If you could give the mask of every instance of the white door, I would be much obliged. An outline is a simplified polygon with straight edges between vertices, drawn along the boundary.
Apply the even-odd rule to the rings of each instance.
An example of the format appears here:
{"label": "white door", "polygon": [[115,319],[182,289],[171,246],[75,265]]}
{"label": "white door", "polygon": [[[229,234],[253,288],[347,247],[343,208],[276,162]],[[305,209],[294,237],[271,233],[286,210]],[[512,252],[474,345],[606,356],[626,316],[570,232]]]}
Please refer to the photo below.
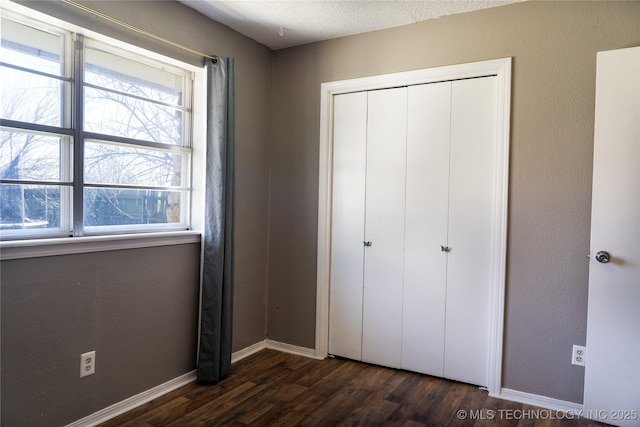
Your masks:
{"label": "white door", "polygon": [[365,189],[367,101],[367,92],[335,95],[334,104],[334,139],[332,233],[330,310],[329,322],[329,353],[361,361],[364,251]]}
{"label": "white door", "polygon": [[[595,121],[590,273],[589,283],[584,402],[585,416],[620,426],[640,426],[640,47],[598,53],[597,62],[596,102]],[[601,251],[608,252],[611,261],[606,262],[604,255]]]}
{"label": "white door", "polygon": [[365,246],[363,320],[362,343],[362,361],[393,367],[401,367],[402,310],[404,243],[405,182],[406,158],[406,121],[407,87],[372,91],[368,93],[366,196],[365,240],[370,246]]}
{"label": "white door", "polygon": [[495,183],[497,88],[495,77],[482,78],[409,87],[408,116],[404,306],[403,313],[402,368],[481,385],[487,385],[490,290],[493,259],[493,227],[496,192]]}
{"label": "white door", "polygon": [[450,170],[448,258],[447,272],[445,356],[444,377],[484,386],[488,385],[488,361],[490,321],[491,286],[494,261],[493,245],[494,219],[497,193],[495,178],[497,143],[496,135],[497,89],[495,76],[453,82],[451,108],[451,161]]}
{"label": "white door", "polygon": [[449,164],[451,97],[451,82],[411,86],[408,94],[406,214],[404,300],[402,342],[402,368],[440,377],[444,376],[444,352],[447,255],[441,248],[447,245],[448,233]]}

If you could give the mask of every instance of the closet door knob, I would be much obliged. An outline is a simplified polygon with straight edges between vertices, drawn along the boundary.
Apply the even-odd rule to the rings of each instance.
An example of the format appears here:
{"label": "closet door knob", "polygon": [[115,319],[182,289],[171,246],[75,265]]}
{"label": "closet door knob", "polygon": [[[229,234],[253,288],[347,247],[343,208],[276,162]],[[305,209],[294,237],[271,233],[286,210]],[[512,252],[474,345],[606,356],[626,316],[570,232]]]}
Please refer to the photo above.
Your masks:
{"label": "closet door knob", "polygon": [[441,251],[447,253],[451,250],[450,249],[448,246],[441,246]]}
{"label": "closet door knob", "polygon": [[609,253],[605,251],[600,251],[596,253],[595,259],[600,263],[609,263],[611,259],[611,257]]}
{"label": "closet door knob", "polygon": [[364,246],[366,247],[370,247],[372,246],[372,242],[370,241],[363,241]]}

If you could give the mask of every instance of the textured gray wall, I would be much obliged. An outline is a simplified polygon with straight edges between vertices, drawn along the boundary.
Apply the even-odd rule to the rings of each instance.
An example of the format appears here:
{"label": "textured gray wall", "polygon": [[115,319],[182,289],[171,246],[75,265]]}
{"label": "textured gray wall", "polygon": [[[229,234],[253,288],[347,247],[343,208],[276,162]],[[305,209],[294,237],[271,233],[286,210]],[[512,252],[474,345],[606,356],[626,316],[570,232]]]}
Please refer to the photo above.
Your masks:
{"label": "textured gray wall", "polygon": [[[2,294],[1,298],[2,374],[2,426],[45,426],[64,425],[195,369],[197,337],[200,244],[194,244],[5,261],[1,263]],[[96,374],[80,379],[80,353],[96,350]]]}
{"label": "textured gray wall", "polygon": [[640,45],[640,2],[526,2],[389,29],[274,52],[273,83],[273,139],[271,169],[268,310],[268,338],[307,347],[314,347],[315,320],[318,168],[320,84],[324,82],[503,57],[513,57],[512,110],[506,317],[503,387],[574,402],[582,402],[583,368],[570,365],[571,345],[585,343],[591,184],[596,51]]}

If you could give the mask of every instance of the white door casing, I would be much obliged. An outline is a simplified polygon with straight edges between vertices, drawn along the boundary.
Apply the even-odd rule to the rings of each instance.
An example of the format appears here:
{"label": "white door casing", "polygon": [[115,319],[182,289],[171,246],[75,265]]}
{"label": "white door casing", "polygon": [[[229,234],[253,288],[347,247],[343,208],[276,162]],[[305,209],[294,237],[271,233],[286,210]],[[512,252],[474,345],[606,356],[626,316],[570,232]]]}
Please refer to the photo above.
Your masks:
{"label": "white door casing", "polygon": [[322,84],[321,91],[320,170],[319,189],[317,306],[316,315],[316,357],[326,357],[328,353],[329,289],[331,266],[331,229],[333,157],[333,123],[334,95],[352,92],[486,76],[496,75],[497,94],[496,119],[495,127],[496,135],[495,166],[493,178],[495,205],[492,214],[492,247],[489,264],[491,293],[489,322],[490,336],[488,346],[487,387],[491,395],[499,395],[501,382],[502,348],[506,246],[507,200],[511,64],[511,58],[495,60],[400,73]]}
{"label": "white door casing", "polygon": [[[584,397],[584,413],[586,417],[621,426],[640,426],[640,47],[597,53],[597,59],[592,211],[586,353]],[[597,262],[596,255],[599,251],[607,251],[611,257],[608,263]]]}

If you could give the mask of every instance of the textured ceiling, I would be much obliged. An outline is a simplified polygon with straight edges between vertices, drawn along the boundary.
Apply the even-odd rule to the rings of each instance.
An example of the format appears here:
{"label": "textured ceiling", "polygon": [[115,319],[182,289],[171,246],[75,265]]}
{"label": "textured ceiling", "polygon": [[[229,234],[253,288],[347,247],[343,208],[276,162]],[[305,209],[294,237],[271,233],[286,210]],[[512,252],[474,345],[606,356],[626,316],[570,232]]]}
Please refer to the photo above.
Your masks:
{"label": "textured ceiling", "polygon": [[409,24],[439,17],[518,2],[524,0],[451,0],[447,1],[425,0],[406,1],[402,0],[179,0],[180,2],[221,23],[275,50],[298,45],[376,30]]}

